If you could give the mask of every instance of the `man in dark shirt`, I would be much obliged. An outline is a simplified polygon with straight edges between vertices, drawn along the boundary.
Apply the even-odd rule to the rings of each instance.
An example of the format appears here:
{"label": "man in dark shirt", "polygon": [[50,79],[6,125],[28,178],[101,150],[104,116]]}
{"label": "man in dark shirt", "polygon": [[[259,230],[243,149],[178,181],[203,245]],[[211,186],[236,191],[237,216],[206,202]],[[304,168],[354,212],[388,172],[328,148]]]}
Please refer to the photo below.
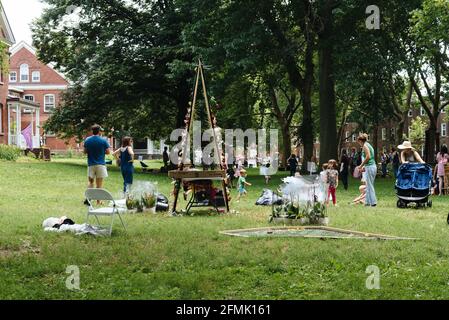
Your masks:
{"label": "man in dark shirt", "polygon": [[341,157],[340,164],[341,162],[340,169],[340,173],[341,179],[343,183],[345,191],[346,190],[348,190],[348,180],[349,170],[350,160],[347,154],[347,153],[346,149],[342,149],[341,153]]}
{"label": "man in dark shirt", "polygon": [[298,164],[298,160],[296,156],[297,155],[292,154],[288,160],[289,167],[290,171],[290,176],[295,176]]}
{"label": "man in dark shirt", "polygon": [[167,170],[168,168],[170,159],[169,161],[168,147],[167,149],[166,145],[164,148],[163,157],[164,166]]}
{"label": "man in dark shirt", "polygon": [[108,142],[105,138],[101,137],[101,133],[102,129],[98,124],[92,126],[92,135],[85,140],[84,145],[84,152],[88,157],[88,180],[89,182],[88,187],[93,188],[95,183],[97,188],[102,188],[104,178],[108,177],[105,159],[105,154],[110,154],[110,146]]}

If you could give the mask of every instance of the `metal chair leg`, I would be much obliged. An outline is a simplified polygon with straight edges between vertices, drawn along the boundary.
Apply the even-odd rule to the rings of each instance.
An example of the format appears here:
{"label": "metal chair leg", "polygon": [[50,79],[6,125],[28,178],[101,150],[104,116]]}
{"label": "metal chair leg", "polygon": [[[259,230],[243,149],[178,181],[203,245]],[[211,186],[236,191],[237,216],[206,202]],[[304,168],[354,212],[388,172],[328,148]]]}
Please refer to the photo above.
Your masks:
{"label": "metal chair leg", "polygon": [[118,216],[124,229],[125,229],[126,232],[127,230],[127,229],[124,223],[120,214],[118,212],[117,214]]}

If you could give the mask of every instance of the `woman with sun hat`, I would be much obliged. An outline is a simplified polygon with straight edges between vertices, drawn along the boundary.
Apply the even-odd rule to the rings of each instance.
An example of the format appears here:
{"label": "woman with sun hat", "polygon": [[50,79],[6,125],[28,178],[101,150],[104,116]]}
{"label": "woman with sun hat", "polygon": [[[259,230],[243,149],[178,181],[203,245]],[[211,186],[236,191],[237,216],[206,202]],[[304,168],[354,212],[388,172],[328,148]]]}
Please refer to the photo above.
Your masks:
{"label": "woman with sun hat", "polygon": [[411,142],[409,141],[404,141],[400,146],[399,144],[398,149],[402,151],[401,153],[400,160],[401,158],[401,163],[425,163],[422,159],[418,152],[412,146]]}

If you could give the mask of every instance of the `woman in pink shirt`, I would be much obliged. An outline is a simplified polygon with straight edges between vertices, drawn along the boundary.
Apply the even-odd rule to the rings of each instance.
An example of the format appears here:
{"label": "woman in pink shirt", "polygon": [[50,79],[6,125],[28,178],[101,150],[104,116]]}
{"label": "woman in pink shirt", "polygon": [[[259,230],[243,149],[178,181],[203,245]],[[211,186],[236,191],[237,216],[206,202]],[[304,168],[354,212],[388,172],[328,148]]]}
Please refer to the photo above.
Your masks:
{"label": "woman in pink shirt", "polygon": [[446,145],[443,145],[440,150],[440,151],[437,155],[437,174],[439,182],[439,194],[441,197],[442,193],[444,180],[445,172],[445,166],[448,162],[449,157],[448,153],[448,149]]}

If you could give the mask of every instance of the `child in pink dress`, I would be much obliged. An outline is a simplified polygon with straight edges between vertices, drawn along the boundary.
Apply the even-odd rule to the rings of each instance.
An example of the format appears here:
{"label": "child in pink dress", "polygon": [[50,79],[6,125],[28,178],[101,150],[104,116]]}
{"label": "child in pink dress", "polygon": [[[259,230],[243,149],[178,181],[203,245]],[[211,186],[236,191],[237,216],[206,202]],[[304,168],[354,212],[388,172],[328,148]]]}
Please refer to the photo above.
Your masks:
{"label": "child in pink dress", "polygon": [[448,149],[447,146],[443,145],[440,151],[437,155],[437,159],[436,157],[437,163],[437,174],[439,182],[439,194],[441,197],[443,188],[445,173],[445,166],[448,162],[449,157],[448,153]]}

